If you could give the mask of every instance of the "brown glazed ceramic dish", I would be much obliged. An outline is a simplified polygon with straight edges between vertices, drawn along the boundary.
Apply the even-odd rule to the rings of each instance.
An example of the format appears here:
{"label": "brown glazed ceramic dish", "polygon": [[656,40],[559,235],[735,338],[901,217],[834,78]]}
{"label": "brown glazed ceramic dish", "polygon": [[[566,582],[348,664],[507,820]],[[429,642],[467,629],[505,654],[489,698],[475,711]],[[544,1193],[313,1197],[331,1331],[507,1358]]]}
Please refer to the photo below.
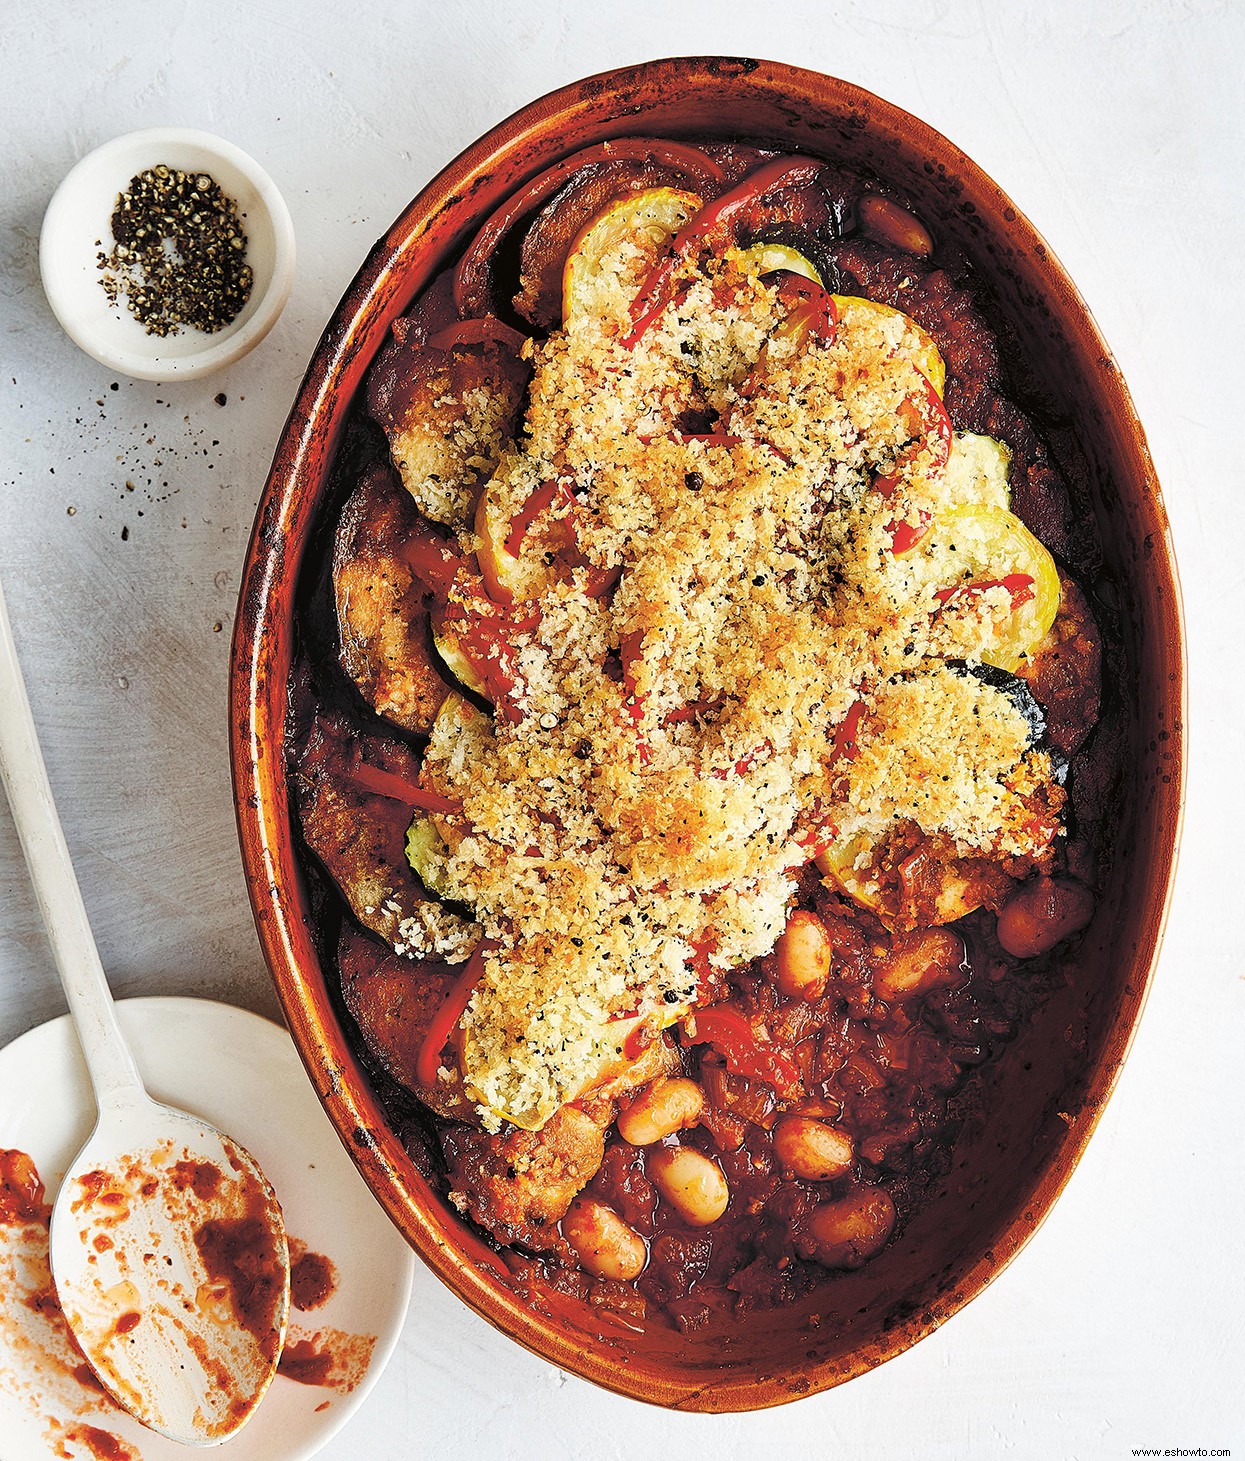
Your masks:
{"label": "brown glazed ceramic dish", "polygon": [[[1179,596],[1165,512],[1142,430],[1119,371],[1079,295],[1036,231],[977,166],[928,126],[853,85],[781,64],[735,59],[662,60],[581,81],[528,106],[472,146],[426,187],[373,249],[319,342],[278,447],[246,560],[233,651],[230,712],[236,801],[245,869],[262,944],[296,1043],[323,1103],[367,1182],[424,1261],[477,1312],[545,1359],[621,1393],[680,1409],[718,1411],[760,1408],[833,1386],[903,1351],[977,1294],[1029,1239],[1068,1179],[1114,1085],[1142,1008],[1164,923],[1181,819],[1184,676]],[[298,581],[347,413],[391,323],[506,195],[557,159],[591,143],[626,134],[768,139],[784,149],[821,155],[894,184],[909,196],[937,236],[964,250],[1007,327],[1057,457],[1078,456],[1103,549],[1105,577],[1117,599],[1127,669],[1117,689],[1130,726],[1117,850],[1097,916],[1077,954],[1074,973],[982,1075],[989,1121],[965,1124],[943,1187],[870,1266],[840,1276],[800,1305],[749,1315],[728,1334],[683,1335],[663,1324],[635,1326],[553,1293],[514,1292],[499,1261],[420,1175],[390,1124],[336,1011],[333,972],[321,966],[287,790],[284,744]]]}

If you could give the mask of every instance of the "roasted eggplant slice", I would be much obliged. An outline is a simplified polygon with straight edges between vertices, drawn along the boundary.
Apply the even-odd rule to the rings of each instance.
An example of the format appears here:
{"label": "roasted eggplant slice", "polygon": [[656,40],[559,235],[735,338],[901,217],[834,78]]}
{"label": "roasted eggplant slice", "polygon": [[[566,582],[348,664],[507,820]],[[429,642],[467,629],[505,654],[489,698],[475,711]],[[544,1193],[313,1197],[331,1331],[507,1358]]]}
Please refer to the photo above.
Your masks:
{"label": "roasted eggplant slice", "polygon": [[462,317],[494,312],[497,307],[494,274],[495,258],[508,252],[502,245],[516,226],[567,192],[579,178],[593,178],[607,170],[617,178],[621,164],[636,164],[640,178],[646,169],[672,171],[685,185],[714,194],[724,183],[724,170],[707,150],[691,144],[662,139],[637,137],[611,140],[588,147],[568,157],[536,176],[490,215],[460,259],[454,271],[453,298]]}
{"label": "roasted eggplant slice", "polygon": [[433,661],[423,586],[414,578],[401,553],[420,516],[390,468],[378,465],[367,472],[345,505],[334,545],[333,580],[342,665],[366,702],[383,717],[411,732],[427,733],[448,690]]}
{"label": "roasted eggplant slice", "polygon": [[369,373],[368,410],[388,436],[393,462],[419,510],[434,521],[460,527],[470,520],[477,488],[495,469],[505,446],[511,438],[530,370],[520,357],[523,337],[492,319],[461,321],[429,336],[424,329],[398,321],[392,338]]}
{"label": "roasted eggplant slice", "polygon": [[415,959],[465,960],[481,936],[478,926],[427,897],[405,858],[405,839],[414,811],[411,803],[377,792],[356,778],[370,770],[397,783],[415,783],[418,769],[414,755],[403,745],[362,732],[337,714],[317,716],[300,756],[294,785],[304,838],[340,890],[358,921],[401,953]]}
{"label": "roasted eggplant slice", "polygon": [[387,950],[347,921],[343,927],[338,949],[338,963],[344,1000],[371,1053],[390,1076],[417,1095],[426,1106],[447,1119],[474,1120],[475,1108],[466,1097],[457,1076],[432,1088],[420,1082],[417,1073],[418,1056],[431,1023],[454,984],[458,973],[449,963],[412,961]]}

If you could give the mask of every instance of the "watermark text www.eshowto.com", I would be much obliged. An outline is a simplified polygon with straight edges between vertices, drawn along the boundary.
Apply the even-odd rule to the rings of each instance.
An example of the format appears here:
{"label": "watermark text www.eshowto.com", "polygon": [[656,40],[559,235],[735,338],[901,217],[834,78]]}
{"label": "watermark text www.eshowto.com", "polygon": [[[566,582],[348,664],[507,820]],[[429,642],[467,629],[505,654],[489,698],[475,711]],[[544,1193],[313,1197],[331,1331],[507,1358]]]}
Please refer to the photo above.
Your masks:
{"label": "watermark text www.eshowto.com", "polygon": [[1232,1454],[1230,1448],[1180,1447],[1169,1447],[1167,1448],[1132,1448],[1131,1455],[1137,1458],[1177,1458],[1182,1461],[1186,1458],[1228,1458]]}

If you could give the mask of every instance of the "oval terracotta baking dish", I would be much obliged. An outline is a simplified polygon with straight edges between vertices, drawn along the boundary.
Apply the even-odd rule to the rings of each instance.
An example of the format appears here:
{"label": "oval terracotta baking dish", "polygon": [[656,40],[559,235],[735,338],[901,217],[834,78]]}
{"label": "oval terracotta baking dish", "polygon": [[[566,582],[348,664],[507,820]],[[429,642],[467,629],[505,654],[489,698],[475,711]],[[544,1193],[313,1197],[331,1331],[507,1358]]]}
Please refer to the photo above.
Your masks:
{"label": "oval terracotta baking dish", "polygon": [[[904,1350],[978,1293],[1033,1233],[1068,1179],[1113,1087],[1141,1011],[1165,918],[1181,819],[1184,674],[1179,594],[1163,505],[1143,433],[1120,374],[1083,301],[1036,231],[983,172],[930,127],[853,85],[785,65],[737,59],[692,58],[659,61],[584,80],[531,104],[471,147],[424,189],[371,252],[319,342],[280,441],[259,508],[245,567],[233,649],[230,707],[235,792],[245,870],[262,944],[295,1041],[326,1109],[368,1183],[423,1260],[479,1314],[552,1363],[625,1394],[677,1408],[719,1411],[764,1407],[835,1385]],[[984,1075],[990,1120],[964,1128],[942,1189],[871,1266],[836,1278],[804,1304],[747,1317],[727,1335],[681,1335],[662,1323],[631,1326],[552,1293],[514,1292],[499,1262],[420,1175],[389,1121],[336,1011],[333,974],[318,957],[310,896],[292,823],[283,750],[300,573],[328,487],[336,445],[361,382],[391,323],[508,193],[559,158],[596,141],[627,134],[766,139],[873,174],[905,191],[940,238],[965,250],[1010,331],[1059,439],[1081,454],[1104,554],[1103,580],[1118,600],[1127,669],[1116,687],[1130,728],[1118,851],[1097,917],[1079,951],[1076,972]]]}

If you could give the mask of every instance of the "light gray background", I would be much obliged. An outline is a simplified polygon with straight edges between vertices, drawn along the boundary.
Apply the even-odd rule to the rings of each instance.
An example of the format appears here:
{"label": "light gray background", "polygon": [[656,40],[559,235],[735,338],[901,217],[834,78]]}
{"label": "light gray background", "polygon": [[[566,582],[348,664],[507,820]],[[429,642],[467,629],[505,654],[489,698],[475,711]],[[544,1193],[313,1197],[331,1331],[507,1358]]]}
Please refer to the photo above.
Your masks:
{"label": "light gray background", "polygon": [[[374,239],[434,172],[499,118],[553,87],[598,70],[663,54],[737,52],[801,63],[854,80],[921,115],[986,167],[1046,235],[1093,307],[1129,378],[1164,482],[1184,579],[1191,648],[1191,764],[1184,852],[1165,952],[1129,1067],[1084,1161],[1038,1238],[989,1291],[915,1350],[837,1392],[751,1418],[674,1417],[604,1394],[524,1353],[475,1318],[421,1269],[403,1345],[370,1401],[324,1454],[329,1458],[635,1457],[673,1450],[714,1456],[1129,1457],[1133,1447],[1243,1447],[1241,1202],[1243,714],[1242,291],[1245,9],[1229,3],[848,3],[670,0],[640,4],[440,3],[60,3],[0,0],[0,339],[0,565],[50,771],[106,965],[118,994],[196,993],[275,1013],[242,885],[228,782],[225,701],[228,642],[242,556],[273,445],[321,326]],[[75,159],[112,135],[155,124],[197,125],[228,136],[263,162],[288,197],[300,245],[298,284],[277,330],[251,357],[206,382],[164,387],[122,380],[79,353],[55,326],[37,280],[37,230],[51,191]],[[0,1043],[64,1008],[12,828],[0,812]]]}

